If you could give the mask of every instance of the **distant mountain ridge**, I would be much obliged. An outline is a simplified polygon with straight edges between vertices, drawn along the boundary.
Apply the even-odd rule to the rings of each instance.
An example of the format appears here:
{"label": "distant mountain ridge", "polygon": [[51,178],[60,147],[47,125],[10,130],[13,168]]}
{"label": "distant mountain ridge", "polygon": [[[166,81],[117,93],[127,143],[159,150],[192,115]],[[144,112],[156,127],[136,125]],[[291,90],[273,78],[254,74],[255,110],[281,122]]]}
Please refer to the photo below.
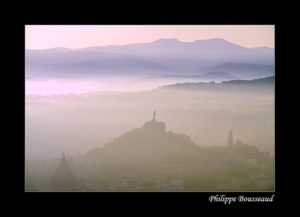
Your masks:
{"label": "distant mountain ridge", "polygon": [[140,43],[136,43],[124,45],[117,45],[97,46],[75,49],[71,49],[67,48],[59,47],[48,49],[41,49],[39,50],[29,49],[25,51],[32,52],[56,52],[79,51],[90,52],[121,53],[132,54],[137,52],[156,53],[160,53],[164,52],[168,53],[172,52],[176,52],[180,53],[185,52],[209,52],[207,51],[215,52],[216,50],[228,53],[237,52],[247,52],[252,53],[257,52],[268,53],[273,53],[275,49],[267,47],[262,47],[248,48],[232,43],[221,38],[216,38],[201,40],[196,40],[189,42],[182,42],[175,38],[163,38],[150,42]]}
{"label": "distant mountain ridge", "polygon": [[229,73],[233,76],[238,77],[236,78],[252,79],[273,76],[275,72],[275,68],[274,65],[267,65],[248,63],[223,63],[219,65],[210,69],[210,70],[215,71],[220,71],[224,72]]}
{"label": "distant mountain ridge", "polygon": [[[192,42],[182,42],[177,39],[159,39],[152,42],[113,46],[97,46],[78,49],[57,48],[42,50],[25,50],[25,62],[26,76],[46,76],[50,77],[69,76],[73,77],[73,74],[85,76],[91,74],[100,76],[105,75],[122,75],[126,76],[131,74],[145,76],[156,74],[162,76],[183,76],[187,74],[192,73],[197,76],[212,72],[220,72],[229,74],[230,76],[242,79],[251,79],[268,76],[272,75],[274,66],[274,49],[265,47],[251,48],[247,48],[227,41],[220,38],[201,40],[196,40]],[[222,80],[220,76],[219,80]]]}
{"label": "distant mountain ridge", "polygon": [[209,82],[193,82],[179,83],[168,85],[163,86],[157,89],[162,89],[160,90],[167,89],[174,90],[178,89],[183,90],[216,90],[229,89],[233,89],[250,88],[273,88],[275,84],[275,79],[274,75],[269,77],[262,78],[251,80],[238,80],[222,81],[221,83]]}
{"label": "distant mountain ridge", "polygon": [[100,46],[88,47],[80,50],[88,51],[97,51],[125,53],[134,53],[138,52],[153,53],[159,53],[180,52],[178,53],[185,52],[196,52],[207,51],[207,49],[213,50],[217,50],[230,49],[237,51],[247,50],[248,48],[243,47],[219,38],[203,40],[197,40],[190,42],[182,42],[175,38],[170,38],[166,39],[163,38],[147,43],[140,43],[124,45],[114,46]]}

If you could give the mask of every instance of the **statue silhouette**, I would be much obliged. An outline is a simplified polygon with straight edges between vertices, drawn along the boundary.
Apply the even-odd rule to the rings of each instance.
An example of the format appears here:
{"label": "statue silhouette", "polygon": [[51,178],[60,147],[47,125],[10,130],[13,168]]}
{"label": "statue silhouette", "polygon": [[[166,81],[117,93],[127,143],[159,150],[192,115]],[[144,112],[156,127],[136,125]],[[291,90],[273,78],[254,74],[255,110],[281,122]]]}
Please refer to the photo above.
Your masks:
{"label": "statue silhouette", "polygon": [[155,112],[154,110],[153,115],[152,121],[156,121],[156,110]]}
{"label": "statue silhouette", "polygon": [[143,127],[144,130],[145,128],[148,132],[159,133],[165,133],[166,131],[166,126],[164,122],[157,121],[156,118],[156,112],[154,109],[153,114],[153,116],[151,121],[146,122]]}

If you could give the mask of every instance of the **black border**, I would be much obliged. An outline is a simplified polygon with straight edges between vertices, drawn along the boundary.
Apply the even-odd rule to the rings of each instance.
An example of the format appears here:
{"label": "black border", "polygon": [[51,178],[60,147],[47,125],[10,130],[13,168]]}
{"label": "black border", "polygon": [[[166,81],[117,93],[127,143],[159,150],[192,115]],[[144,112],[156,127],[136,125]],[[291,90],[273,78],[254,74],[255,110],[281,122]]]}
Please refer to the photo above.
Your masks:
{"label": "black border", "polygon": [[[11,162],[11,154],[8,154],[6,161],[12,163],[7,176],[10,176],[6,190],[12,195],[16,194],[21,197],[23,202],[27,199],[37,201],[41,198],[52,200],[74,202],[80,198],[93,204],[101,203],[101,201],[112,202],[120,202],[150,204],[154,203],[163,206],[166,202],[169,204],[180,204],[187,203],[191,206],[224,207],[277,207],[282,204],[286,203],[288,184],[286,177],[288,172],[285,167],[287,164],[288,155],[285,143],[292,142],[288,135],[288,119],[290,116],[284,112],[291,99],[285,94],[291,89],[287,87],[287,79],[285,75],[287,68],[284,63],[285,57],[285,53],[289,52],[286,42],[290,43],[287,35],[283,32],[288,32],[289,26],[273,14],[271,16],[261,13],[257,13],[255,17],[252,16],[244,17],[240,14],[218,15],[215,16],[209,15],[200,16],[192,12],[193,13],[183,16],[178,16],[170,15],[160,16],[159,13],[154,13],[147,17],[140,14],[136,14],[123,16],[101,16],[91,13],[84,17],[80,17],[76,15],[70,16],[48,16],[42,13],[36,14],[28,14],[15,21],[7,29],[9,33],[8,38],[13,40],[9,54],[11,58],[10,67],[10,71],[14,72],[12,77],[13,85],[9,82],[6,84],[9,89],[11,94],[8,109],[14,113],[9,119],[11,124],[7,125],[10,132],[9,137],[10,148],[9,153],[13,153],[13,162]],[[275,93],[275,166],[276,170],[275,175],[275,193],[259,193],[257,192],[247,193],[219,192],[221,193],[191,192],[177,193],[173,192],[167,193],[63,193],[34,193],[24,192],[24,156],[25,122],[24,107],[25,103],[24,92],[25,88],[24,83],[24,62],[25,58],[24,49],[25,45],[24,41],[25,35],[23,26],[28,24],[68,24],[72,25],[79,24],[176,24],[180,25],[189,24],[216,24],[220,25],[233,24],[247,25],[264,24],[275,25],[275,56],[276,60]],[[275,194],[274,203],[234,203],[230,205],[225,205],[222,203],[209,203],[208,197],[217,194],[225,194],[228,196],[270,196]]]}

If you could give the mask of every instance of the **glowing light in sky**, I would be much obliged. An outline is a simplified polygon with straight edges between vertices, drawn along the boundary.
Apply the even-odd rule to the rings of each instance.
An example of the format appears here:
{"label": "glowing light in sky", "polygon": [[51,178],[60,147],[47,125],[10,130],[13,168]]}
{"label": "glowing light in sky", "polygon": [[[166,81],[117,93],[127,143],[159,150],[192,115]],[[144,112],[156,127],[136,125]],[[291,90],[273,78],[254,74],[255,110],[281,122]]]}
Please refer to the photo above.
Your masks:
{"label": "glowing light in sky", "polygon": [[25,39],[26,49],[44,49],[56,47],[76,48],[80,48],[92,46],[115,45],[120,45],[132,43],[150,42],[161,38],[176,38],[182,41],[190,41],[213,38],[222,38],[231,42],[247,47],[252,47],[263,46],[274,47],[274,35],[275,25],[26,25],[25,30]]}

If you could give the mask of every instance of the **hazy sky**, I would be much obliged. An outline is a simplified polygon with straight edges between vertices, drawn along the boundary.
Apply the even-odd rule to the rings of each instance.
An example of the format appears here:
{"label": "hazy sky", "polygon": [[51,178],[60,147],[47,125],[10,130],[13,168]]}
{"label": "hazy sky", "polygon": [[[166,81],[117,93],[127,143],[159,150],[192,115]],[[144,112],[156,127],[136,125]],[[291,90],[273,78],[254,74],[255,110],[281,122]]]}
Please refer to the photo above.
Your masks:
{"label": "hazy sky", "polygon": [[265,46],[274,48],[274,25],[26,25],[25,30],[25,43],[26,49],[44,49],[56,47],[76,48],[80,48],[92,46],[113,45],[120,45],[132,43],[150,42],[162,38],[176,38],[184,42],[213,38],[222,38],[231,42],[247,47]]}

